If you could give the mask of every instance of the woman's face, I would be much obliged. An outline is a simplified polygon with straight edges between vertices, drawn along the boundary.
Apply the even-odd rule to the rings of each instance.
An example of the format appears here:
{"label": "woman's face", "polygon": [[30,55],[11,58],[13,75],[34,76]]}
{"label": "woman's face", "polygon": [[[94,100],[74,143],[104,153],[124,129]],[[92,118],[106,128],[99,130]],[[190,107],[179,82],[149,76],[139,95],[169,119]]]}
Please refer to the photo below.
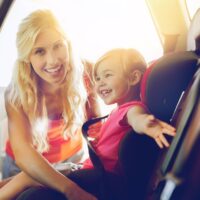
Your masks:
{"label": "woman's face", "polygon": [[58,86],[63,83],[69,70],[70,70],[69,63],[69,56],[68,47],[66,42],[61,35],[61,34],[56,31],[52,29],[45,29],[44,31],[40,33],[36,39],[36,40],[30,55],[30,62],[36,74],[40,77],[40,81],[42,84],[42,86]]}

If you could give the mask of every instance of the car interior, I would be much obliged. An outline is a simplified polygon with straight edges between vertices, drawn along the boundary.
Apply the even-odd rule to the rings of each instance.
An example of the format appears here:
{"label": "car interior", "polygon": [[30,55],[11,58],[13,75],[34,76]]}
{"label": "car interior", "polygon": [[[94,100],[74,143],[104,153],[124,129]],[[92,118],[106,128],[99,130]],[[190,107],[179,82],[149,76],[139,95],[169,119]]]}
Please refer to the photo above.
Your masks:
{"label": "car interior", "polygon": [[[127,133],[127,134],[120,143],[119,156],[119,161],[122,168],[129,199],[144,200],[200,200],[200,194],[199,186],[200,182],[200,163],[199,159],[200,149],[200,70],[200,58],[199,49],[188,49],[187,44],[189,36],[189,29],[192,18],[198,10],[200,12],[200,2],[181,0],[164,0],[160,1],[154,0],[145,0],[146,10],[150,15],[156,30],[157,36],[161,44],[163,53],[159,58],[151,59],[148,63],[148,67],[143,77],[141,85],[141,99],[147,106],[150,112],[156,117],[173,125],[176,129],[176,135],[174,138],[168,137],[170,144],[170,148],[159,149],[154,140],[144,135],[139,135],[133,131]],[[4,92],[6,87],[0,85],[0,172],[4,155],[5,142],[8,136],[7,123],[7,116],[4,103]],[[103,166],[91,144],[88,134],[89,127],[93,124],[106,119],[108,116],[106,112],[98,118],[93,118],[83,124],[82,131],[87,141],[90,155],[92,160],[99,169],[104,173]],[[1,30],[6,23],[5,19],[15,2],[14,0],[0,0],[0,22]],[[200,35],[200,27],[196,27],[196,28]]]}

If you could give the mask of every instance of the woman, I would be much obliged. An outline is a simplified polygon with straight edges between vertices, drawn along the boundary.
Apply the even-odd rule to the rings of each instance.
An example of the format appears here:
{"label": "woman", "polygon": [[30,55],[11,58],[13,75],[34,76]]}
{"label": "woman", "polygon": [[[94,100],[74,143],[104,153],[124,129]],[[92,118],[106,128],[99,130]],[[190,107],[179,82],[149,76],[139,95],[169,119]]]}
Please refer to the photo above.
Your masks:
{"label": "woman", "polygon": [[70,42],[53,14],[47,10],[39,10],[32,13],[22,21],[18,29],[16,44],[17,42],[18,57],[12,82],[6,91],[5,97],[6,109],[8,116],[9,140],[6,146],[7,159],[5,165],[13,166],[16,161],[17,166],[28,175],[40,183],[51,187],[61,192],[70,199],[88,200],[96,199],[91,195],[84,191],[71,181],[53,168],[51,163],[57,163],[69,160],[73,162],[80,162],[82,158],[83,140],[81,133],[80,128],[85,116],[84,109],[86,94],[82,79],[83,75],[81,67],[74,59]]}

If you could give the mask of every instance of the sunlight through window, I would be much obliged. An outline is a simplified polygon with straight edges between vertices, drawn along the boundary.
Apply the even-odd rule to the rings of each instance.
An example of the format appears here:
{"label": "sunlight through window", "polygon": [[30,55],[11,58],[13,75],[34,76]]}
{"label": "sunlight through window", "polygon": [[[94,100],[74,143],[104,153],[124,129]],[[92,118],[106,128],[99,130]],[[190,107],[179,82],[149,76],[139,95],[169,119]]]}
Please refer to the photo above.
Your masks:
{"label": "sunlight through window", "polygon": [[144,55],[147,61],[154,60],[162,55],[162,47],[151,19],[146,5],[144,0],[139,1],[131,0],[73,0],[75,1],[67,0],[17,0],[12,7],[1,31],[0,36],[0,47],[1,63],[1,68],[4,68],[4,76],[1,77],[0,82],[0,86],[7,86],[11,78],[12,69],[16,58],[15,42],[18,25],[22,19],[32,11],[41,8],[52,9],[61,21],[73,43],[82,58],[86,58],[92,61],[94,61],[102,54],[108,50],[118,47],[136,48]]}
{"label": "sunlight through window", "polygon": [[200,9],[200,1],[198,0],[186,0],[186,2],[188,9],[188,10],[189,13],[191,20],[197,10],[199,7]]}

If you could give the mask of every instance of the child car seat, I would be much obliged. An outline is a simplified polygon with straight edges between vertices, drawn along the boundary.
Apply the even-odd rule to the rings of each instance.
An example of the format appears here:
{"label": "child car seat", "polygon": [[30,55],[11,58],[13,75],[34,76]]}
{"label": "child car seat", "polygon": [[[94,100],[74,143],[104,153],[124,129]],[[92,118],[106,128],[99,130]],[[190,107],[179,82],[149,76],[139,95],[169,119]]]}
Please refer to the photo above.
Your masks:
{"label": "child car seat", "polygon": [[185,113],[183,118],[181,111],[181,101],[183,101],[183,95],[187,88],[188,88],[193,77],[198,68],[198,57],[195,53],[191,52],[180,52],[176,53],[166,55],[154,63],[147,70],[144,76],[141,91],[142,100],[146,103],[151,113],[153,113],[156,117],[165,121],[170,122],[177,128],[177,135],[173,140],[169,148],[163,150],[159,156],[150,182],[149,189],[149,193],[155,195],[155,189],[160,190],[158,186],[164,176],[172,167],[177,155],[179,148],[184,136],[183,131],[191,111],[189,108]]}
{"label": "child car seat", "polygon": [[[164,181],[164,187],[158,196],[158,199],[173,200],[171,199],[182,200],[191,199],[195,200],[199,199],[200,195],[198,186],[200,182],[200,175],[199,170],[200,164],[199,160],[200,148],[200,125],[199,121],[200,111],[200,69],[198,69],[194,76],[192,81],[189,87],[185,93],[184,98],[181,106],[180,104],[181,109],[177,118],[177,135],[172,142],[172,150],[167,153],[167,156],[172,154],[170,152],[174,151],[176,155],[176,159],[171,159],[173,163],[170,168],[170,171],[168,171]],[[164,168],[166,160],[163,164]],[[168,186],[171,185],[171,187]]]}
{"label": "child car seat", "polygon": [[169,122],[172,116],[178,101],[182,93],[187,87],[194,74],[197,69],[197,63],[198,57],[192,52],[179,52],[177,53],[169,54],[162,57],[156,61],[149,67],[144,75],[142,82],[141,89],[141,97],[144,102],[153,114],[160,119]]}

